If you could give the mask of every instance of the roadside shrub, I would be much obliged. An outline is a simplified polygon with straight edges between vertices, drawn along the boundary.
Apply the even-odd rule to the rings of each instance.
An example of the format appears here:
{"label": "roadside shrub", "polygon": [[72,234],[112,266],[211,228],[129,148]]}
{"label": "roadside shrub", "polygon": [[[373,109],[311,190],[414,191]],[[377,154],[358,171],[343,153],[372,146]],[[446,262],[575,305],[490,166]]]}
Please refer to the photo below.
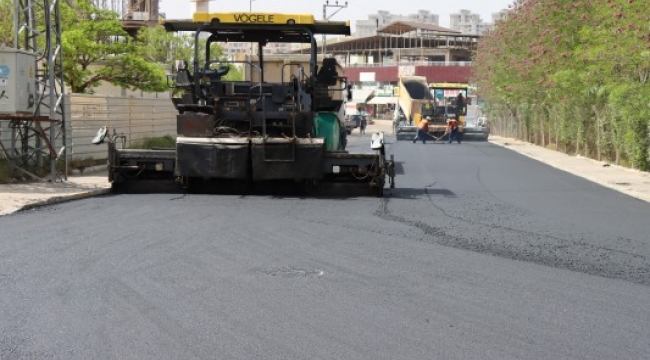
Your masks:
{"label": "roadside shrub", "polygon": [[176,144],[175,138],[169,135],[166,135],[162,137],[153,137],[134,140],[130,147],[136,149],[146,149],[175,148]]}

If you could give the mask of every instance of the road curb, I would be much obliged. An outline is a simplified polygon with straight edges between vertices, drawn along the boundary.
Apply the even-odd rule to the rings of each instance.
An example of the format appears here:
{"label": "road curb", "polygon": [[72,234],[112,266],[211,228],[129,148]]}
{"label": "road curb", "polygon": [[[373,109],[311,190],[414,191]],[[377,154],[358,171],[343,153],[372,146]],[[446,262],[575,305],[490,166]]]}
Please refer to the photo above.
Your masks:
{"label": "road curb", "polygon": [[14,213],[31,210],[41,207],[46,206],[79,200],[88,198],[107,194],[111,192],[111,188],[105,188],[103,189],[96,189],[79,193],[74,194],[57,196],[52,198],[36,201],[32,203],[24,205],[17,209]]}
{"label": "road curb", "polygon": [[[640,190],[639,186],[644,187],[646,182],[647,175],[640,171],[619,166],[578,155],[576,156],[543,148],[531,143],[524,142],[514,139],[500,137],[496,139],[488,139],[489,142],[500,147],[507,149],[529,158],[557,169],[634,198],[650,203],[650,194]],[[576,168],[569,165],[558,163],[557,159],[552,160],[543,154],[550,151],[553,157],[565,158],[569,161],[579,161],[589,165],[581,171],[576,171]],[[611,171],[617,171],[621,180],[612,180],[611,175]],[[518,145],[527,147],[529,151],[518,149]],[[536,151],[540,153],[530,153]]]}

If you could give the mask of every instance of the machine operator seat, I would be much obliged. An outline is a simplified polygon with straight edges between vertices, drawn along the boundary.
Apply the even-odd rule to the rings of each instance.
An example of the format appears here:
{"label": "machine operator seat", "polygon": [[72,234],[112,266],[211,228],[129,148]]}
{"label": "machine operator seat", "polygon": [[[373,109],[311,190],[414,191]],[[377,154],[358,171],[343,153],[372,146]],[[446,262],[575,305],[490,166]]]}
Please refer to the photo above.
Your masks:
{"label": "machine operator seat", "polygon": [[338,74],[336,68],[338,64],[335,58],[324,58],[322,64],[322,65],[318,72],[316,76],[317,83],[322,84],[327,86],[331,86],[336,85],[338,78]]}
{"label": "machine operator seat", "polygon": [[176,70],[177,68],[176,77],[176,87],[190,87],[192,84],[192,75],[188,69],[188,65],[187,61],[183,60],[178,60],[176,63]]}
{"label": "machine operator seat", "polygon": [[191,73],[186,69],[180,69],[177,71],[176,78],[176,86],[179,87],[187,87],[191,86]]}

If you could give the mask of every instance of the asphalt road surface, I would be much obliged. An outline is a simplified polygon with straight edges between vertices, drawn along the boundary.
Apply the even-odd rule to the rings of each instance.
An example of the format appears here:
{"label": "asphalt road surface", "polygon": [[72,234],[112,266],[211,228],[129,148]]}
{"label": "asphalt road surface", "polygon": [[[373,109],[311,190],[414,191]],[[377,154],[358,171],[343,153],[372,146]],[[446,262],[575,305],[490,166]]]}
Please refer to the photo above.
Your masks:
{"label": "asphalt road surface", "polygon": [[[649,359],[650,351],[650,205],[554,169],[489,143],[419,144],[403,141],[390,146],[398,162],[397,189],[387,190],[385,199],[344,194],[308,197],[286,193],[261,195],[155,194],[114,195],[60,204],[0,218],[0,359],[560,359]],[[367,146],[367,138],[350,139],[352,149]]]}

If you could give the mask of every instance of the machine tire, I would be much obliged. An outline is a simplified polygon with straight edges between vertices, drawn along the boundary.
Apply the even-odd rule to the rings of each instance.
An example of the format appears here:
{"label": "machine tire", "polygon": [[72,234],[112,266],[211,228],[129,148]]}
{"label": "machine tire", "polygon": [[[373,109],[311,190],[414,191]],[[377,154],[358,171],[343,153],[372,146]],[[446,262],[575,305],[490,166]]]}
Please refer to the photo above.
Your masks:
{"label": "machine tire", "polygon": [[372,189],[373,192],[376,197],[381,198],[384,196],[385,176],[383,173],[382,176],[378,179],[378,182],[373,182]]}
{"label": "machine tire", "polygon": [[123,183],[119,183],[113,182],[111,185],[111,192],[114,193],[124,193],[125,191],[125,184]]}
{"label": "machine tire", "polygon": [[314,191],[316,186],[315,180],[307,179],[309,180],[305,180],[301,181],[301,191],[304,195],[308,195],[313,194]]}

